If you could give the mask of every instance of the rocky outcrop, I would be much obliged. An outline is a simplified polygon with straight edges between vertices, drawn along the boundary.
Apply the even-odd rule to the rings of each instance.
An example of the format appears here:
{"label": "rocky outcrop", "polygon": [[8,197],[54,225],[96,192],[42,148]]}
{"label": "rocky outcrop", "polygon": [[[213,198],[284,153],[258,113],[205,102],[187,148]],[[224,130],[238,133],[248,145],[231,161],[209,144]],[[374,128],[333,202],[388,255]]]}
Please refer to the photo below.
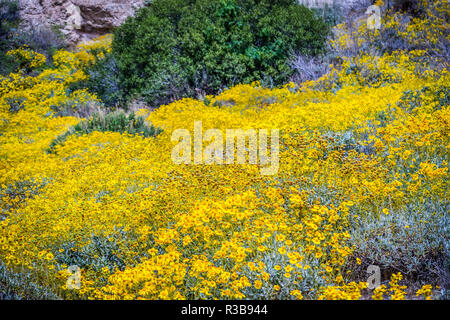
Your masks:
{"label": "rocky outcrop", "polygon": [[66,36],[67,41],[71,44],[79,43],[110,32],[113,28],[124,22],[126,18],[134,14],[136,10],[144,5],[145,0],[19,0],[21,18],[24,28],[34,28],[55,26],[59,28]]}

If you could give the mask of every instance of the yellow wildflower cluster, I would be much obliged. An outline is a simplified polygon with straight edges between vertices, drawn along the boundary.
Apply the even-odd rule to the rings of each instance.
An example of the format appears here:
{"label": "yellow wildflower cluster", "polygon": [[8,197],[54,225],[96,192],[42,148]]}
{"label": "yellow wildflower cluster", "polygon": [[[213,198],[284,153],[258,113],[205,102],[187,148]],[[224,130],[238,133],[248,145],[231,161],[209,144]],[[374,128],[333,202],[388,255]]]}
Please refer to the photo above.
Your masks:
{"label": "yellow wildflower cluster", "polygon": [[[366,293],[371,292],[367,290],[367,282],[352,282],[341,286],[330,286],[324,289],[322,294],[317,298],[320,300],[352,300],[367,299],[368,297]],[[407,285],[400,285],[399,282],[403,280],[403,276],[400,272],[396,274],[392,274],[388,286],[383,284],[374,289],[371,298],[374,300],[382,300],[388,298],[391,300],[405,300]],[[423,285],[423,287],[416,292],[416,297],[422,296],[427,300],[432,300],[432,285]]]}
{"label": "yellow wildflower cluster", "polygon": [[318,300],[359,300],[362,296],[361,291],[367,287],[367,284],[363,282],[359,283],[352,282],[341,286],[335,286],[337,287],[332,286],[325,288],[323,294],[319,296]]}
{"label": "yellow wildflower cluster", "polygon": [[[446,47],[442,45],[442,41],[448,41],[448,15],[450,10],[449,5],[447,0],[438,0],[434,1],[426,0],[419,0],[417,4],[418,8],[423,12],[422,17],[415,17],[411,18],[407,17],[401,12],[394,12],[390,10],[381,12],[380,29],[374,29],[368,28],[368,23],[367,16],[363,16],[361,19],[354,21],[352,25],[348,25],[344,23],[336,25],[333,29],[335,36],[330,45],[338,52],[346,53],[363,51],[372,53],[382,51],[382,48],[396,48],[408,50],[408,48],[419,49],[430,49],[433,51],[443,53]],[[385,9],[383,1],[378,1],[376,5]]]}
{"label": "yellow wildflower cluster", "polygon": [[432,298],[432,286],[430,285],[423,285],[421,289],[417,290],[416,295],[416,296],[420,296],[422,295],[427,300],[431,300]]}
{"label": "yellow wildflower cluster", "polygon": [[[397,52],[376,57],[362,54],[317,81],[271,89],[263,88],[257,83],[235,86],[214,97],[208,96],[204,100],[184,99],[162,107],[150,113],[146,110],[138,111],[164,132],[152,138],[109,132],[97,132],[71,137],[53,153],[45,152],[51,141],[81,119],[56,115],[60,106],[74,100],[76,106],[97,99],[85,89],[68,93],[69,85],[87,78],[82,67],[100,58],[92,53],[108,45],[109,37],[92,44],[82,45],[77,52],[58,51],[53,57],[55,67],[46,69],[36,76],[14,73],[0,79],[0,198],[0,260],[12,270],[30,269],[38,283],[47,285],[64,298],[115,299],[258,299],[360,299],[367,284],[353,282],[345,270],[346,263],[354,251],[351,232],[353,226],[381,213],[389,219],[401,214],[408,201],[435,199],[448,201],[447,162],[432,160],[448,153],[449,109],[438,92],[449,83],[448,70],[421,72],[423,52]],[[261,176],[258,165],[176,165],[171,160],[171,132],[180,128],[193,131],[194,121],[202,121],[203,129],[275,128],[280,130],[280,167],[277,176]],[[79,265],[82,274],[80,291],[66,287],[68,265]],[[398,284],[402,275],[393,275],[390,286],[392,300],[405,298],[404,287]],[[421,102],[410,109],[414,91]],[[373,293],[373,299],[383,297],[383,286]],[[417,294],[430,296],[429,288],[425,287]]]}
{"label": "yellow wildflower cluster", "polygon": [[27,68],[31,69],[36,68],[41,66],[46,63],[46,59],[45,55],[36,52],[32,50],[26,46],[22,47],[24,48],[21,48],[9,51],[5,54],[8,56],[11,56],[15,58],[17,62],[21,63],[20,67],[23,68],[27,67]]}
{"label": "yellow wildflower cluster", "polygon": [[[373,291],[372,299],[377,300],[382,300],[385,298],[389,297],[390,300],[404,300],[406,295],[407,285],[400,285],[399,282],[403,279],[403,275],[400,273],[392,274],[389,284],[389,287],[385,285],[381,285]],[[417,297],[422,296],[427,300],[432,300],[432,285],[424,285],[421,289],[417,290],[416,295]]]}

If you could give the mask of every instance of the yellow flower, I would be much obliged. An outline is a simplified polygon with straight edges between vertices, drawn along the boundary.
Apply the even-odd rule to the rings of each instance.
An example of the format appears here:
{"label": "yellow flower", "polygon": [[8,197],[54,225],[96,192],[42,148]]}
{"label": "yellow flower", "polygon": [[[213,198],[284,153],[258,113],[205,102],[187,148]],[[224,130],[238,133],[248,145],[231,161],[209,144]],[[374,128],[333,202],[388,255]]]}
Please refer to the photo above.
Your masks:
{"label": "yellow flower", "polygon": [[291,291],[290,295],[297,297],[295,298],[299,300],[303,299],[303,296],[300,290],[295,290]]}
{"label": "yellow flower", "polygon": [[188,246],[192,241],[191,237],[188,235],[187,235],[183,237],[183,244],[184,246]]}

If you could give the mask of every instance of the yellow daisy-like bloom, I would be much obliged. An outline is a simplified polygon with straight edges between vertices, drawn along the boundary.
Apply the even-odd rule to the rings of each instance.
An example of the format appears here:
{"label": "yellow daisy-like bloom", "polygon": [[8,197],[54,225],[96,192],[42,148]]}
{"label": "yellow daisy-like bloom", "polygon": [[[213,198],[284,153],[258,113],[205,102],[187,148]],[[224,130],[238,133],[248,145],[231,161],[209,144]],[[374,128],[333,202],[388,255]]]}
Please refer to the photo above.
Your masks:
{"label": "yellow daisy-like bloom", "polygon": [[294,269],[291,265],[287,265],[285,268],[286,273],[287,272],[290,272],[294,270]]}
{"label": "yellow daisy-like bloom", "polygon": [[300,290],[295,290],[291,291],[290,295],[297,297],[295,298],[299,300],[303,299],[303,296]]}

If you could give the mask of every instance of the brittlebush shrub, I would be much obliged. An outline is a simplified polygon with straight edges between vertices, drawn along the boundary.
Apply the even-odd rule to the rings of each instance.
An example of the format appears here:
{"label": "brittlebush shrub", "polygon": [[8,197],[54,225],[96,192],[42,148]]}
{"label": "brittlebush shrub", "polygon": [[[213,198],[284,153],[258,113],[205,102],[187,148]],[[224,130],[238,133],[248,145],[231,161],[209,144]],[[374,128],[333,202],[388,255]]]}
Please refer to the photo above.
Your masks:
{"label": "brittlebush shrub", "polygon": [[289,52],[295,51],[310,55],[316,55],[322,52],[328,31],[327,25],[310,10],[293,0],[269,1],[265,0],[155,0],[149,6],[139,10],[134,18],[130,18],[115,31],[112,47],[112,54],[118,69],[119,86],[122,91],[122,95],[128,98],[142,96],[153,106],[163,104],[184,97],[193,97],[216,93],[221,89],[241,83],[249,83],[257,81],[270,85],[279,85],[285,83],[293,72],[288,63]]}
{"label": "brittlebush shrub", "polygon": [[48,63],[51,63],[51,58],[56,51],[66,46],[62,33],[55,27],[39,26],[28,29],[24,29],[21,25],[20,8],[18,0],[0,0],[0,75],[7,75],[12,72],[14,72],[16,68],[20,66],[17,60],[10,56],[6,55],[8,51],[20,48],[25,46],[41,54],[45,55]]}

